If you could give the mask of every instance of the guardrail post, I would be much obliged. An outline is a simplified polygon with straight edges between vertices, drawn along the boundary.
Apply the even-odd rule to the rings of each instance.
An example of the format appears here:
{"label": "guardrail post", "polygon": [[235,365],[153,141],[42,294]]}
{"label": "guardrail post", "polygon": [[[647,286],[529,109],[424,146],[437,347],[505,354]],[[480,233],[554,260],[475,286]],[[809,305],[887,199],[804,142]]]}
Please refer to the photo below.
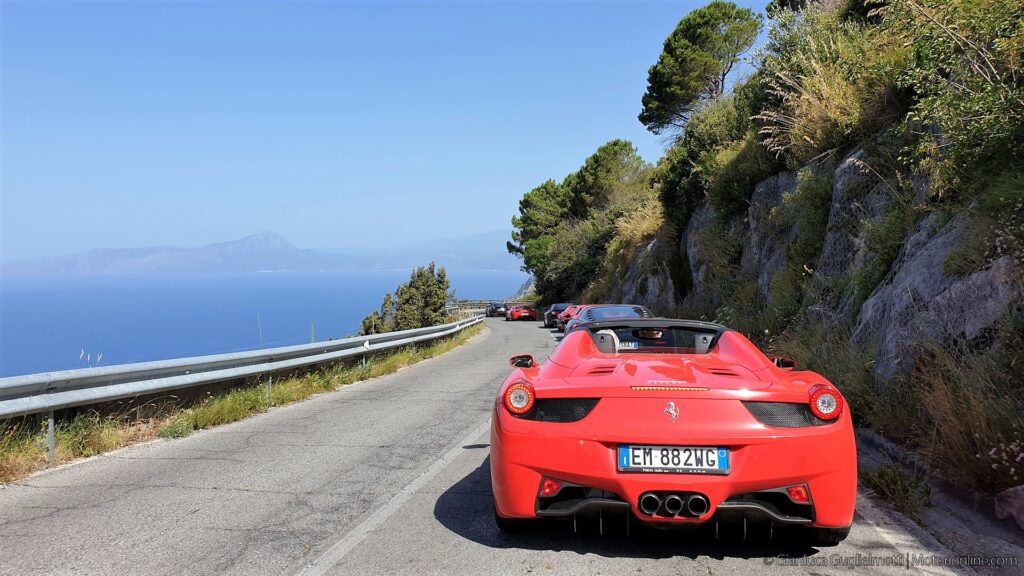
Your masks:
{"label": "guardrail post", "polygon": [[273,373],[269,374],[266,388],[266,401],[269,405],[271,403],[272,393],[272,382],[273,378],[272,374]]}
{"label": "guardrail post", "polygon": [[48,466],[51,467],[55,465],[55,432],[54,415],[53,411],[49,411],[47,415],[47,454]]}

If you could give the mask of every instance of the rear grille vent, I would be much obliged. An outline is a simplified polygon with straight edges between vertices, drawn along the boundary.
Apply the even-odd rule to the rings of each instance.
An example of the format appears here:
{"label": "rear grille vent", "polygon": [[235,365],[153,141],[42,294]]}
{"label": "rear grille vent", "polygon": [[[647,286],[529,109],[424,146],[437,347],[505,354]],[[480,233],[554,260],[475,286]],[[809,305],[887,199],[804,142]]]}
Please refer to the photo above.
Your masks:
{"label": "rear grille vent", "polygon": [[597,404],[599,399],[595,398],[558,398],[556,399],[537,399],[533,411],[535,420],[547,422],[565,423],[576,422],[587,416]]}
{"label": "rear grille vent", "polygon": [[744,405],[756,419],[767,426],[789,428],[805,427],[825,425],[832,423],[831,421],[823,421],[814,416],[807,404],[801,403],[773,402],[743,402]]}
{"label": "rear grille vent", "polygon": [[613,365],[609,365],[607,366],[599,366],[592,369],[588,373],[588,375],[605,375],[612,374],[617,366]]}

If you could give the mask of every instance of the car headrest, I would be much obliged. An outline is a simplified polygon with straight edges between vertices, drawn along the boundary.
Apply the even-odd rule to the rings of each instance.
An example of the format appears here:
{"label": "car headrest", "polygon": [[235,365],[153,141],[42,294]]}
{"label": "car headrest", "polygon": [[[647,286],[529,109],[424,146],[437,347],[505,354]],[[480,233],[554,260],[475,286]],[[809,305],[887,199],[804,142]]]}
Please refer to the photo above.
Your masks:
{"label": "car headrest", "polygon": [[604,354],[616,354],[619,347],[619,341],[617,336],[612,330],[604,329],[592,334],[593,339],[598,350]]}

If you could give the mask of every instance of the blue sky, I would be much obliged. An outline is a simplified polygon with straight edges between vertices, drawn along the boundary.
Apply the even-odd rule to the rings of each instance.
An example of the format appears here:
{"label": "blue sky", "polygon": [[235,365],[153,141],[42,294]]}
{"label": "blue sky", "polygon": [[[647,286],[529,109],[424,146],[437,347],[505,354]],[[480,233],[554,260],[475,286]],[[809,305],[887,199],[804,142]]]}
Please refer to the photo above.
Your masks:
{"label": "blue sky", "polygon": [[[0,14],[2,90],[0,256],[3,260],[84,251],[92,248],[207,244],[270,229],[304,248],[341,249],[372,245],[388,247],[507,228],[521,194],[547,178],[563,178],[600,145],[613,138],[629,138],[652,163],[663,153],[662,139],[645,131],[636,119],[648,69],[681,16],[704,2],[339,3],[167,2],[5,3]],[[742,3],[760,10],[767,0]]]}

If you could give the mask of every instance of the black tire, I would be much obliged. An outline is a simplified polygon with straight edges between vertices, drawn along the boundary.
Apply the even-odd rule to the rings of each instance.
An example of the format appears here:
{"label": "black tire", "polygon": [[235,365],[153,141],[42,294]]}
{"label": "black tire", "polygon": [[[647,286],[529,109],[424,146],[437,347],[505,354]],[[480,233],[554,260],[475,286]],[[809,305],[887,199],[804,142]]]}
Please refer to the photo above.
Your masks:
{"label": "black tire", "polygon": [[844,528],[812,528],[804,529],[803,539],[809,544],[813,546],[835,546],[847,538],[850,532],[850,527]]}

